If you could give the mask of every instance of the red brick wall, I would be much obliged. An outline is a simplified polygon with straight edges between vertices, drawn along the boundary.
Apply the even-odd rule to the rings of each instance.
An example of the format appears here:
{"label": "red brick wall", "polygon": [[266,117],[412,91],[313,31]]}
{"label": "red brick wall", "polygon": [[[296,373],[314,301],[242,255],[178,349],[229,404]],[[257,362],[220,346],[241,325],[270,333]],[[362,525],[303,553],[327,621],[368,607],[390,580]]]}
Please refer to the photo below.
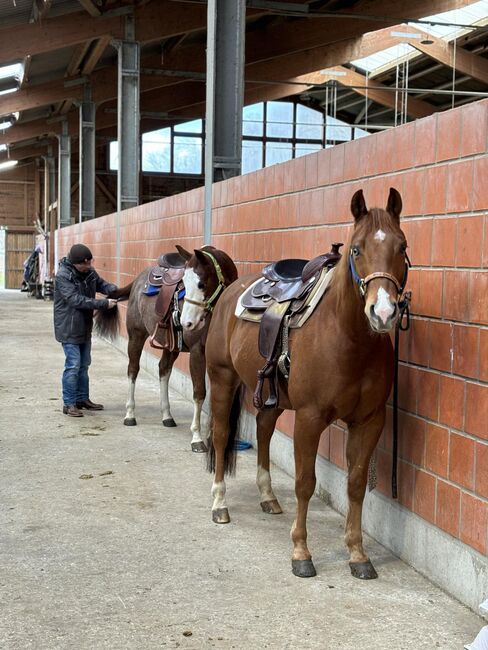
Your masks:
{"label": "red brick wall", "polygon": [[[401,340],[399,503],[483,554],[487,554],[488,528],[488,256],[488,101],[482,101],[356,141],[214,185],[214,244],[226,250],[235,260],[241,274],[261,268],[264,262],[282,257],[311,257],[328,250],[332,241],[346,241],[351,222],[349,203],[354,190],[363,188],[368,206],[385,206],[390,185],[399,189],[404,200],[403,228],[407,236],[412,264],[408,287],[413,291],[411,330]],[[189,248],[201,245],[203,188],[129,210],[121,214],[121,284],[129,280],[164,250],[170,250],[176,241]],[[107,279],[115,280],[115,214],[60,232],[60,253],[64,253],[75,240],[82,240],[93,248],[99,270]],[[345,469],[345,431],[340,422],[329,427],[322,436],[320,454]],[[391,417],[377,449],[379,490],[389,496],[391,457]],[[279,428],[291,436],[294,417],[289,411],[280,418]]]}

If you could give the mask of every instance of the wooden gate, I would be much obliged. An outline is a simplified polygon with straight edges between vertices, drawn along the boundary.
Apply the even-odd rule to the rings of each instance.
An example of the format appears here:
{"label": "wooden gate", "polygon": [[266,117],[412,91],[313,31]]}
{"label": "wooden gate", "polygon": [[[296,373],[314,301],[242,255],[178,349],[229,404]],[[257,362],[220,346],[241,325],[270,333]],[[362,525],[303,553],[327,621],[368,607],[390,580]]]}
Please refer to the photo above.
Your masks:
{"label": "wooden gate", "polygon": [[33,232],[19,232],[7,230],[6,235],[6,243],[5,252],[6,258],[5,267],[6,271],[5,280],[5,288],[10,289],[20,289],[22,282],[24,270],[23,263],[29,256],[34,248],[35,238]]}

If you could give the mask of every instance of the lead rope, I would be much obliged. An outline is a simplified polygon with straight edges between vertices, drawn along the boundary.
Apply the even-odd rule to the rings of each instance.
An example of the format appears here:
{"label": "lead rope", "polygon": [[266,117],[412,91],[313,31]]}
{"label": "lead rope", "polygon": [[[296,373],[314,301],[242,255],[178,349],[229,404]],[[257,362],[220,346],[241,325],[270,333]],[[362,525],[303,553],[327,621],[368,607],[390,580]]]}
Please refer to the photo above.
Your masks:
{"label": "lead rope", "polygon": [[397,475],[398,453],[398,372],[399,350],[399,335],[400,331],[405,331],[409,329],[410,325],[410,316],[409,307],[411,299],[411,292],[406,292],[402,301],[398,302],[399,310],[399,317],[395,329],[394,362],[393,410],[393,438],[392,461],[392,477],[391,481],[392,491],[392,498],[397,499]]}

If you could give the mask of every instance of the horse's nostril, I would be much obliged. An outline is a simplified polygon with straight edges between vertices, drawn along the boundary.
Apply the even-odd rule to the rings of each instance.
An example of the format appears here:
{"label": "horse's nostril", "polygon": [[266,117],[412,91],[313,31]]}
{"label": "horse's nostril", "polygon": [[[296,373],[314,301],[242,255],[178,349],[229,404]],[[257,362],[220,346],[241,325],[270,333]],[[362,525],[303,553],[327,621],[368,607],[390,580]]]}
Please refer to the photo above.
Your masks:
{"label": "horse's nostril", "polygon": [[191,328],[193,325],[194,324],[190,321],[188,321],[185,323],[185,327],[188,329],[192,329]]}

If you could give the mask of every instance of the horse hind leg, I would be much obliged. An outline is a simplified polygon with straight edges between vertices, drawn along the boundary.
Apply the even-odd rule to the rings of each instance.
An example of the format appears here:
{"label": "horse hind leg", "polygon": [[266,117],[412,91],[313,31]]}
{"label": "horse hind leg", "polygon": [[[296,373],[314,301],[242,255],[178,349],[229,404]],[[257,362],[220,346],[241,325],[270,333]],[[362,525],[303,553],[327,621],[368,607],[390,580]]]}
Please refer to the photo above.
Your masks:
{"label": "horse hind leg", "polygon": [[229,371],[224,372],[220,371],[218,376],[211,376],[211,397],[212,423],[208,462],[209,471],[215,471],[211,492],[213,498],[212,511],[212,519],[214,523],[224,524],[230,522],[230,518],[226,500],[226,486],[224,478],[225,474],[233,474],[235,467],[235,440],[237,433],[237,427],[240,410],[240,398],[239,381],[236,375]]}
{"label": "horse hind leg", "polygon": [[202,409],[206,394],[205,379],[205,349],[199,342],[190,349],[190,371],[193,388],[193,397],[194,407],[191,428],[192,437],[191,444],[191,448],[194,453],[202,453],[207,452],[207,447],[201,436],[201,417]]}
{"label": "horse hind leg", "polygon": [[163,426],[168,427],[176,427],[177,425],[171,414],[169,396],[169,383],[173,365],[179,354],[178,350],[169,352],[171,351],[164,349],[162,353],[159,364],[160,397],[160,405],[162,421]]}
{"label": "horse hind leg", "polygon": [[145,341],[147,337],[147,333],[142,331],[133,331],[129,330],[128,355],[129,359],[128,370],[128,399],[126,403],[126,414],[124,420],[124,425],[129,426],[135,426],[137,423],[135,416],[135,386],[140,367],[140,358]]}
{"label": "horse hind leg", "polygon": [[372,454],[380,436],[384,423],[385,415],[383,411],[371,421],[363,425],[350,425],[347,445],[348,481],[348,487],[349,507],[346,522],[345,542],[348,547],[350,555],[349,565],[353,576],[360,579],[374,579],[378,577],[372,563],[363,548],[361,523],[363,502],[366,488],[369,463]]}
{"label": "horse hind leg", "polygon": [[260,504],[263,511],[268,514],[281,514],[283,511],[273,491],[271,483],[270,464],[270,456],[269,451],[271,438],[274,431],[277,419],[283,411],[282,409],[259,411],[256,419],[257,425],[257,474],[256,481],[260,496]]}

